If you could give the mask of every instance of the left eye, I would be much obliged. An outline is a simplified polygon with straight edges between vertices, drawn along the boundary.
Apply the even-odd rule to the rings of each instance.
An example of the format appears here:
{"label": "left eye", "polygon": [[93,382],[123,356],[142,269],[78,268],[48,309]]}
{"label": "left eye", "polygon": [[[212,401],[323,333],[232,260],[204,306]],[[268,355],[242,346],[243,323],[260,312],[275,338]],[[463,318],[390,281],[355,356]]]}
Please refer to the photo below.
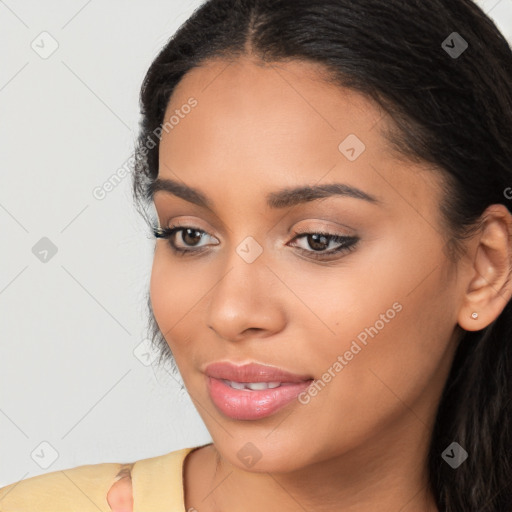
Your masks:
{"label": "left eye", "polygon": [[356,237],[325,233],[303,233],[296,236],[293,240],[304,239],[313,250],[313,252],[318,252],[327,249],[331,242],[333,242],[342,246],[338,248],[330,251],[323,251],[328,253],[336,252],[351,245],[356,240]]}

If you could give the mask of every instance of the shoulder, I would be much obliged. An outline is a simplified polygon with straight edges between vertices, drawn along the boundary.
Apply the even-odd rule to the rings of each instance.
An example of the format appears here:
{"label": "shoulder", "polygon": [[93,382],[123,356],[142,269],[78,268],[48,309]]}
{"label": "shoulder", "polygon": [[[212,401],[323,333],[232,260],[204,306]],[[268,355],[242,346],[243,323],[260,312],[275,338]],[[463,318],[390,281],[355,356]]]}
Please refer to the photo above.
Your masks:
{"label": "shoulder", "polygon": [[185,448],[162,455],[137,461],[133,467],[131,473],[134,503],[134,510],[145,510],[155,512],[166,510],[184,510],[184,502],[183,467],[186,456],[192,451],[201,447]]}
{"label": "shoulder", "polygon": [[41,512],[72,511],[111,512],[106,496],[123,464],[119,463],[101,463],[81,466],[68,469],[51,472],[21,480],[0,489],[0,511],[5,512],[21,512],[36,511]]}
{"label": "shoulder", "polygon": [[[0,489],[0,511],[5,512],[81,512],[112,512],[107,500],[108,492],[116,480],[118,473],[128,466],[130,467],[133,486],[142,501],[150,497],[158,500],[160,486],[157,482],[174,482],[174,492],[176,497],[182,497],[182,467],[186,455],[196,448],[186,448],[165,454],[128,463],[105,463],[86,465],[52,472],[18,481]],[[164,492],[170,492],[168,485],[164,485]]]}
{"label": "shoulder", "polygon": [[139,460],[134,463],[131,472],[133,476],[137,470],[141,475],[142,473],[155,472],[161,473],[168,472],[175,472],[177,471],[181,473],[184,460],[188,453],[199,448],[200,447],[192,447],[190,448],[185,448],[170,452],[165,454]]}

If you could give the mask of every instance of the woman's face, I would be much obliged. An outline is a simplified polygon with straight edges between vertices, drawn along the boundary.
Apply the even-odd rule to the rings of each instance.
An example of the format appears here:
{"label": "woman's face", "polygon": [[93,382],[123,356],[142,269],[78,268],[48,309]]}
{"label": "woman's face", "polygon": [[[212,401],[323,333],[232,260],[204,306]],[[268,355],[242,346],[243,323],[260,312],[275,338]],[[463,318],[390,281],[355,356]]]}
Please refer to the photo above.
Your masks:
{"label": "woman's face", "polygon": [[[234,62],[217,61],[189,72],[176,89],[164,118],[170,128],[161,135],[159,177],[197,190],[208,200],[208,209],[162,189],[153,196],[161,228],[178,225],[194,229],[178,231],[170,240],[157,239],[150,287],[154,316],[174,355],[185,384],[221,455],[234,465],[254,471],[291,471],[338,456],[367,454],[398,457],[396,442],[422,460],[426,453],[435,411],[449,370],[457,340],[455,329],[463,288],[445,254],[439,207],[441,196],[439,176],[423,166],[396,159],[380,132],[387,122],[381,111],[360,94],[323,83],[316,65],[295,62],[263,68],[246,59]],[[210,380],[206,366],[213,362],[254,363],[276,367],[300,376],[301,381],[268,390],[235,389],[220,380]],[[324,187],[340,183],[339,193],[282,195],[283,191],[299,187]],[[197,252],[183,255],[174,253],[168,243]],[[240,376],[240,382],[255,381],[254,375]]]}

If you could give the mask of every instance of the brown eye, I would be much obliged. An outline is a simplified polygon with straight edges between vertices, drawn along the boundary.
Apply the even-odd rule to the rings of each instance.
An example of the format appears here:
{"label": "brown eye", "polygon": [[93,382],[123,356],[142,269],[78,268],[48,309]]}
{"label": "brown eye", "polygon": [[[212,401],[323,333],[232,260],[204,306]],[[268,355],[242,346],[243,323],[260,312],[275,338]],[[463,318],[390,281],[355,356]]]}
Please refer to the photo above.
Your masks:
{"label": "brown eye", "polygon": [[181,232],[182,239],[186,245],[190,245],[194,246],[202,239],[201,231],[193,228],[185,228],[176,231],[175,233]]}
{"label": "brown eye", "polygon": [[306,239],[308,243],[308,245],[316,251],[317,250],[321,251],[322,250],[327,248],[327,247],[323,247],[327,244],[328,247],[329,244],[329,239],[327,236],[319,234],[308,234]]}
{"label": "brown eye", "polygon": [[[319,232],[314,232],[310,233],[298,233],[294,240],[300,239],[304,239],[306,243],[312,250],[302,247],[298,247],[301,251],[316,259],[328,259],[335,255],[350,251],[354,249],[359,239],[359,237]],[[328,251],[326,250],[332,242],[339,245],[337,248]]]}
{"label": "brown eye", "polygon": [[[175,253],[179,253],[184,255],[187,253],[201,252],[206,249],[206,245],[199,246],[198,244],[206,235],[211,236],[203,230],[190,226],[178,226],[176,225],[164,228],[157,227],[153,228],[153,233],[156,238],[168,239],[168,244]],[[177,246],[175,234],[181,233],[181,241]],[[198,247],[195,250],[194,247]]]}

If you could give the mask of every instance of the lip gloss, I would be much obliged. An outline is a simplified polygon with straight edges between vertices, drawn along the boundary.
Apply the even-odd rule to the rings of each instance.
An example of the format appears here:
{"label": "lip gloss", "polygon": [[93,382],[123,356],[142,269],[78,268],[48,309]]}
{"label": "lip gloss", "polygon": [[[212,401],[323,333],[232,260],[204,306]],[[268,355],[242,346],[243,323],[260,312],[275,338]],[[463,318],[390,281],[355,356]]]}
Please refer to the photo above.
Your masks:
{"label": "lip gloss", "polygon": [[266,417],[275,413],[293,401],[303,391],[311,384],[311,381],[303,381],[292,383],[283,383],[278,387],[271,389],[256,390],[242,389],[235,389],[223,380],[212,377],[207,377],[208,381],[207,384],[211,399],[217,408],[224,414],[232,419],[241,420],[254,420]]}

